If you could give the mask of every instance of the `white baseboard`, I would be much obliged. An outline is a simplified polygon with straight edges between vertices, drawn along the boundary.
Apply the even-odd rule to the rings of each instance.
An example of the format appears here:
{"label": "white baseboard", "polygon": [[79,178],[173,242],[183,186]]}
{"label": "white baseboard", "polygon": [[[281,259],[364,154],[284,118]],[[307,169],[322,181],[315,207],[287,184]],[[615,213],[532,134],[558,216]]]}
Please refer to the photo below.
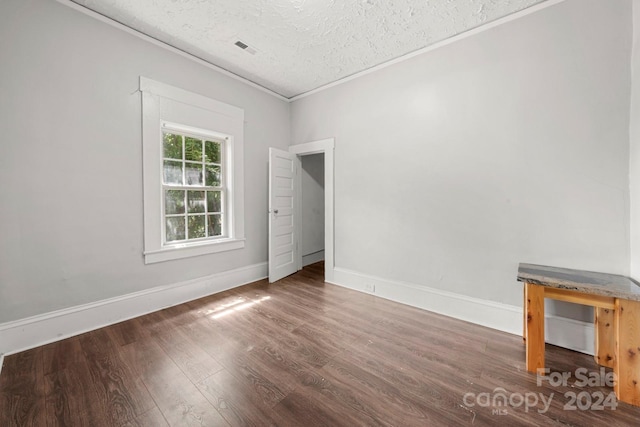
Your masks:
{"label": "white baseboard", "polygon": [[0,324],[0,357],[11,354],[70,337],[152,312],[263,279],[267,276],[267,263],[261,263],[200,278],[163,286],[83,305],[60,310],[15,321]]}
{"label": "white baseboard", "polygon": [[313,264],[317,262],[322,261],[325,259],[325,250],[321,250],[307,255],[302,256],[302,263],[303,267]]}
{"label": "white baseboard", "polygon": [[[521,307],[475,298],[415,284],[384,279],[341,268],[335,268],[333,279],[331,283],[359,291],[372,294],[390,300],[487,327],[518,335],[522,335],[523,311]],[[584,353],[594,355],[594,329],[592,324],[555,316],[547,315],[545,319],[545,342]]]}
{"label": "white baseboard", "polygon": [[593,323],[579,321],[568,318],[551,315],[545,315],[545,341],[550,344],[587,354],[594,355],[595,351],[595,331]]}
{"label": "white baseboard", "polygon": [[[152,312],[256,281],[267,277],[267,263],[261,263],[250,266],[179,283],[154,288],[118,297],[0,324],[0,373],[2,369],[4,356],[70,337]],[[414,284],[388,280],[340,268],[334,268],[331,283],[458,319],[518,335],[522,334],[522,308],[466,296]],[[547,314],[545,325],[546,342],[566,348],[592,355],[594,351],[594,324],[555,316]],[[364,291],[372,285],[374,292]]]}

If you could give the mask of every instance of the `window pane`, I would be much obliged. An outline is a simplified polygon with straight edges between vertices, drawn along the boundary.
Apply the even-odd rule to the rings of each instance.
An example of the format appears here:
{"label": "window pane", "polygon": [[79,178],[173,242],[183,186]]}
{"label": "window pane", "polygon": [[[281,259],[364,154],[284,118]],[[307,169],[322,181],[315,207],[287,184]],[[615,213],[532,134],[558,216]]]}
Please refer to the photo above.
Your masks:
{"label": "window pane", "polygon": [[214,163],[220,163],[220,143],[213,141],[205,141],[205,162]]}
{"label": "window pane", "polygon": [[163,137],[164,157],[167,158],[178,159],[182,159],[182,136],[169,133],[164,133]]}
{"label": "window pane", "polygon": [[189,239],[193,239],[197,238],[206,237],[205,230],[205,215],[198,215],[196,216],[189,216],[188,219],[189,231],[188,229]]}
{"label": "window pane", "polygon": [[206,173],[206,186],[221,186],[220,173],[220,166],[205,165]]}
{"label": "window pane", "polygon": [[182,179],[182,162],[170,161],[164,161],[164,184],[176,184],[181,185],[183,184]]}
{"label": "window pane", "polygon": [[186,170],[185,171],[186,185],[203,185],[202,172],[202,164],[185,163]]}
{"label": "window pane", "polygon": [[188,160],[201,162],[203,161],[202,152],[202,146],[203,142],[202,140],[189,137],[185,137],[185,160]]}
{"label": "window pane", "polygon": [[185,204],[184,200],[185,192],[182,190],[165,190],[165,213],[169,215],[174,214],[183,214],[185,210]]}
{"label": "window pane", "polygon": [[208,224],[208,236],[222,236],[222,223],[220,213],[215,215],[208,215],[207,226]]}
{"label": "window pane", "polygon": [[205,191],[188,191],[188,213],[205,213]]}
{"label": "window pane", "polygon": [[221,212],[221,191],[208,191],[207,194],[207,208],[209,213],[217,212]]}
{"label": "window pane", "polygon": [[170,218],[166,218],[166,241],[168,242],[181,240],[185,239],[185,217],[172,217]]}

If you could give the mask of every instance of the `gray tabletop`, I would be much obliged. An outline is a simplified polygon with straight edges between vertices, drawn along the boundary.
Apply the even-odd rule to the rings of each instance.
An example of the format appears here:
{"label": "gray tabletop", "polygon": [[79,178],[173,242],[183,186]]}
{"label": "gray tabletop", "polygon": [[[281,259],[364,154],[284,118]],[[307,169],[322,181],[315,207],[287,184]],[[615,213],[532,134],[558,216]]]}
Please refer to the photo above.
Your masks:
{"label": "gray tabletop", "polygon": [[640,284],[634,280],[626,276],[555,267],[531,264],[519,263],[517,280],[523,282],[531,283],[555,288],[578,291],[584,293],[631,300],[640,301]]}

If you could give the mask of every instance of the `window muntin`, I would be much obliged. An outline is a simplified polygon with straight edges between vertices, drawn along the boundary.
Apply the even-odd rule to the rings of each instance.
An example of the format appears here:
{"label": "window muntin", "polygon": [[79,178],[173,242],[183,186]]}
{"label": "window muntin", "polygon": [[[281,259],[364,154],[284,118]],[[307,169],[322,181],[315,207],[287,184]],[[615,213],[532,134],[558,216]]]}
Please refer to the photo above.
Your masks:
{"label": "window muntin", "polygon": [[228,221],[225,202],[228,198],[227,176],[229,167],[225,163],[225,152],[228,136],[211,133],[195,133],[186,131],[177,126],[165,124],[162,130],[162,184],[163,204],[162,208],[163,236],[163,245],[168,246],[187,243],[214,240],[228,237]]}

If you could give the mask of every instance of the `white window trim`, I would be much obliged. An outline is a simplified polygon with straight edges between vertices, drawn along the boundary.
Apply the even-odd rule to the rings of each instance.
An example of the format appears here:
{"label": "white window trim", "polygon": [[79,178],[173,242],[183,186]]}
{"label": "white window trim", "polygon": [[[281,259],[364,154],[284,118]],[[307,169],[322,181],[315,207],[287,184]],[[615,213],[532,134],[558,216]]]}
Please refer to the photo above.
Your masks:
{"label": "white window trim", "polygon": [[[140,87],[142,98],[143,181],[144,195],[144,258],[146,264],[239,249],[245,246],[244,226],[244,194],[243,145],[244,110],[212,99],[140,76]],[[218,133],[230,136],[230,141],[226,148],[229,172],[227,186],[228,197],[227,214],[228,237],[203,241],[183,242],[177,244],[163,245],[162,182],[162,124],[166,122],[174,124],[179,122],[161,107],[174,103],[184,110],[194,108],[193,112],[210,114],[218,123],[209,127],[179,121],[182,128],[190,128],[206,130],[210,133]]]}

